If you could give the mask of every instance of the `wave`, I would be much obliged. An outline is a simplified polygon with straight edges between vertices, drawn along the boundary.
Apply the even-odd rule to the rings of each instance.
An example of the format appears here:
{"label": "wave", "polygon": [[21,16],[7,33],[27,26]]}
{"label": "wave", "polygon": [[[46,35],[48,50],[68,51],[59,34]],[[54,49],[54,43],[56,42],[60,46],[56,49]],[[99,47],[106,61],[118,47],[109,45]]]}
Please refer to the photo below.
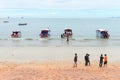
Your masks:
{"label": "wave", "polygon": [[[53,38],[0,38],[0,40],[19,40],[19,41],[23,40],[32,41],[36,41],[34,40],[38,41],[51,40],[66,40],[66,38],[60,39],[62,38],[57,38],[51,37]],[[120,39],[119,38],[115,39],[117,38],[108,39],[104,39],[90,38],[70,38],[70,41],[81,41],[79,42],[84,41],[120,41]]]}
{"label": "wave", "polygon": [[8,40],[24,40],[24,38],[8,38]]}
{"label": "wave", "polygon": [[87,41],[88,39],[88,41],[91,40],[96,40],[98,39],[94,39],[90,38],[92,39],[88,38],[90,39],[87,38],[83,39]]}
{"label": "wave", "polygon": [[24,40],[35,40],[32,38],[27,38]]}
{"label": "wave", "polygon": [[120,41],[120,39],[109,39],[112,40],[116,40]]}

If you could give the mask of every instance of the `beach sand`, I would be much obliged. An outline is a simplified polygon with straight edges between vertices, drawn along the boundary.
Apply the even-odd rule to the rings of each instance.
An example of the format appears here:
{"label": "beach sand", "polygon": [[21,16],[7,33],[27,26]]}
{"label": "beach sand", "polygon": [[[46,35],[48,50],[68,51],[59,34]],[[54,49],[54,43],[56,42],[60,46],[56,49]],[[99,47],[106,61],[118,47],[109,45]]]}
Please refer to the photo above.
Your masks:
{"label": "beach sand", "polygon": [[[53,46],[51,47],[0,47],[0,80],[120,80],[120,68],[119,47],[77,47],[66,47],[68,46],[61,47],[57,47]],[[102,54],[107,53],[108,57],[108,64],[107,68],[99,68],[98,63],[99,63],[99,59],[101,52]],[[87,52],[88,53],[90,54],[91,66],[84,67],[84,56]],[[74,54],[77,53],[78,55],[78,67],[76,68],[73,67],[73,62]]]}
{"label": "beach sand", "polygon": [[120,64],[108,64],[110,65],[106,68],[99,68],[97,64],[90,66],[86,67],[82,64],[79,63],[78,67],[77,68],[73,68],[73,64],[70,62],[61,62],[57,61],[59,62],[47,62],[41,63],[37,62],[25,63],[17,63],[1,62],[0,65],[0,80],[120,80]]}

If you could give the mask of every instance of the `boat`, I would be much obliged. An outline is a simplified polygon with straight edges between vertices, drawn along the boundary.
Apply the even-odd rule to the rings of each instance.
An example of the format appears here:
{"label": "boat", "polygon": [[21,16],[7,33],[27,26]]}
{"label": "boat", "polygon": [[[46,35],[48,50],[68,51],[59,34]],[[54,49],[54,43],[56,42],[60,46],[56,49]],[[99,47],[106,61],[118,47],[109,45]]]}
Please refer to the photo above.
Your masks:
{"label": "boat", "polygon": [[9,21],[5,20],[7,21],[3,21],[3,23],[9,23]]}
{"label": "boat", "polygon": [[96,31],[96,37],[98,38],[105,39],[109,39],[110,36],[107,30],[103,29],[99,29],[97,30]]}
{"label": "boat", "polygon": [[21,31],[12,31],[11,37],[14,38],[21,38]]}
{"label": "boat", "polygon": [[46,38],[50,37],[50,29],[42,29],[39,36],[42,38]]}
{"label": "boat", "polygon": [[64,32],[65,33],[61,34],[61,38],[68,37],[72,37],[73,33],[72,34],[72,29],[70,28],[66,28],[65,27]]}
{"label": "boat", "polygon": [[20,23],[17,25],[22,26],[24,26],[28,24],[26,23]]}

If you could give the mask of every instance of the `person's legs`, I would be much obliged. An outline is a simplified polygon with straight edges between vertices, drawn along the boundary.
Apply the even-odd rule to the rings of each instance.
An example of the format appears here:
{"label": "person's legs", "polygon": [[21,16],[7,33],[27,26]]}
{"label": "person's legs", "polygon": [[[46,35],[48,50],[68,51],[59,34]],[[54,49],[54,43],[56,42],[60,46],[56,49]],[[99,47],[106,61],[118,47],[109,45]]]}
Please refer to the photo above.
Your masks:
{"label": "person's legs", "polygon": [[77,67],[77,62],[74,62],[74,66],[72,67]]}
{"label": "person's legs", "polygon": [[101,63],[99,63],[99,67],[101,67]]}
{"label": "person's legs", "polygon": [[102,67],[102,63],[100,61],[99,66],[100,67]]}
{"label": "person's legs", "polygon": [[77,62],[75,62],[75,67],[77,67]]}
{"label": "person's legs", "polygon": [[89,65],[88,64],[87,60],[86,62],[85,60],[85,66]]}
{"label": "person's legs", "polygon": [[107,67],[107,61],[104,62],[104,67]]}
{"label": "person's legs", "polygon": [[88,61],[89,67],[90,65],[90,61]]}
{"label": "person's legs", "polygon": [[100,67],[102,67],[103,63],[103,61],[100,61],[99,66]]}

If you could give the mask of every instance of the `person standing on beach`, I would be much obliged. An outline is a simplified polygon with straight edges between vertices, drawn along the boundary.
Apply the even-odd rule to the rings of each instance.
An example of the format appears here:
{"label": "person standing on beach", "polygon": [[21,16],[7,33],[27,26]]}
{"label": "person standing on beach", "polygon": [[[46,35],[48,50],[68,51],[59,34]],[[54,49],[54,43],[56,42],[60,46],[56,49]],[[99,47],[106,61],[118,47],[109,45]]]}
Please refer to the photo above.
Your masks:
{"label": "person standing on beach", "polygon": [[85,60],[85,66],[88,66],[88,63],[90,67],[90,65],[89,54],[87,52],[84,58]]}
{"label": "person standing on beach", "polygon": [[67,35],[67,42],[69,42],[69,35]]}
{"label": "person standing on beach", "polygon": [[106,53],[104,56],[104,67],[107,67],[108,58]]}
{"label": "person standing on beach", "polygon": [[77,67],[77,53],[75,53],[74,62],[74,66],[72,67]]}
{"label": "person standing on beach", "polygon": [[90,54],[88,54],[88,63],[90,67],[90,57],[89,59]]}
{"label": "person standing on beach", "polygon": [[85,66],[87,66],[88,65],[87,60],[88,60],[87,53],[84,58],[85,60]]}
{"label": "person standing on beach", "polygon": [[101,54],[100,58],[99,67],[102,67],[103,61],[104,58],[102,54]]}

